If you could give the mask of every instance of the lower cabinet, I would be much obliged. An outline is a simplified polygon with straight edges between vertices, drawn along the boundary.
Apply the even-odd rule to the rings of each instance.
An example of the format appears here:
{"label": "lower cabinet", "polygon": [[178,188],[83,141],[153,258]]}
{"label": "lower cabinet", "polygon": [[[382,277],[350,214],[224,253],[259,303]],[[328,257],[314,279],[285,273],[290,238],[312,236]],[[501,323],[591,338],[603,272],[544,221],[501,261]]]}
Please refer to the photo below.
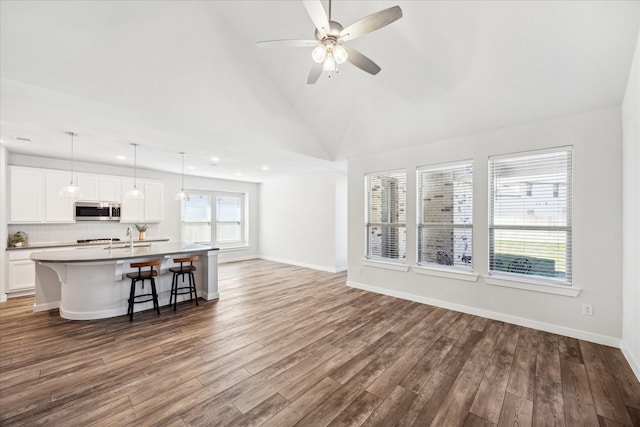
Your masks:
{"label": "lower cabinet", "polygon": [[8,294],[18,292],[35,291],[35,263],[30,258],[32,251],[24,250],[18,251],[8,251],[7,255],[7,269],[8,273],[7,282],[7,287],[6,291]]}

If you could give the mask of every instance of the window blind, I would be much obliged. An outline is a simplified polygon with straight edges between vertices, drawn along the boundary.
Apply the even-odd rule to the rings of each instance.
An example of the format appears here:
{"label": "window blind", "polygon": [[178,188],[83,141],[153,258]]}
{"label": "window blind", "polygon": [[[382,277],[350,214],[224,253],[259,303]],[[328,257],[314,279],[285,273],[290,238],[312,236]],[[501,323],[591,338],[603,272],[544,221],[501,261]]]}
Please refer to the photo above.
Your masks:
{"label": "window blind", "polygon": [[535,153],[490,158],[489,164],[490,172],[490,272],[533,276],[550,279],[565,284],[571,284],[572,226],[571,222],[572,206],[572,147],[564,147],[558,149]]}
{"label": "window blind", "polygon": [[403,262],[406,258],[406,170],[366,174],[366,258],[375,259]]}
{"label": "window blind", "polygon": [[440,266],[450,266],[456,268],[472,269],[473,211],[473,167],[471,163],[462,164],[422,167],[417,168],[418,217],[417,232],[418,255],[417,260],[419,265],[436,264]]}

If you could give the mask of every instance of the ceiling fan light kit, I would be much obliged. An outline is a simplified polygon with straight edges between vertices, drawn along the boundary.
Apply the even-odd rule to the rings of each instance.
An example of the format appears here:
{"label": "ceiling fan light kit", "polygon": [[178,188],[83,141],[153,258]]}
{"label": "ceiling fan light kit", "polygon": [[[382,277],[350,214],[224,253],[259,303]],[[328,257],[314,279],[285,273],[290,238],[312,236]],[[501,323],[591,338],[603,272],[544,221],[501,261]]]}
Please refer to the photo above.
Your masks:
{"label": "ceiling fan light kit", "polygon": [[327,17],[320,0],[303,0],[303,4],[315,26],[315,40],[273,40],[258,42],[258,46],[275,46],[282,45],[292,47],[306,47],[315,46],[311,54],[312,59],[315,63],[312,67],[307,80],[307,84],[314,84],[318,79],[323,71],[328,72],[330,77],[332,72],[338,72],[338,65],[348,61],[365,72],[375,75],[382,69],[370,59],[355,49],[343,45],[343,43],[379,29],[390,24],[402,17],[402,11],[400,7],[396,6],[377,12],[366,17],[345,28],[338,22],[331,20],[331,0],[329,0],[329,13]]}

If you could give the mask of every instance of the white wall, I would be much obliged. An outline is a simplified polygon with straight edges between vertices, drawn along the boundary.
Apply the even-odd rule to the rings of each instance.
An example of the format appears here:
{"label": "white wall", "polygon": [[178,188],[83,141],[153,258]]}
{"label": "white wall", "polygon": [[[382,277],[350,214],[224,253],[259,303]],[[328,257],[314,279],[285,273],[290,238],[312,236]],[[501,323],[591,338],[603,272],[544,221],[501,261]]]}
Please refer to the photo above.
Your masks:
{"label": "white wall", "polygon": [[[622,335],[622,262],[621,242],[622,238],[621,126],[620,107],[611,108],[472,135],[353,159],[349,160],[349,260],[348,279],[350,285],[416,300],[606,344],[617,346]],[[572,297],[490,285],[482,277],[488,273],[488,156],[554,147],[574,145],[573,180],[573,286],[582,289],[577,297]],[[417,166],[456,161],[474,159],[474,269],[480,276],[477,282],[416,274],[411,268],[407,273],[362,265],[364,242],[364,174],[370,172],[407,168],[407,195],[415,194],[415,170]],[[407,233],[408,265],[415,265],[416,225],[416,209],[414,197],[408,197]],[[581,315],[582,303],[593,304],[593,316]]]}
{"label": "white wall", "polygon": [[[248,247],[241,250],[222,249],[219,258],[222,261],[256,258],[258,252],[258,184],[236,181],[189,176],[185,176],[185,188],[189,191],[195,191],[199,189],[248,193],[249,202],[249,220]],[[30,243],[52,241],[74,241],[81,238],[124,237],[127,225],[118,223],[89,221],[81,224],[25,224],[9,226],[10,230],[19,229],[29,234]],[[180,203],[173,198],[181,189],[181,175],[138,168],[138,178],[158,179],[164,181],[164,220],[160,223],[150,224],[146,237],[166,237],[175,242],[180,242]],[[9,153],[8,164],[13,165],[68,170],[69,165],[68,161]],[[134,174],[131,168],[91,163],[75,162],[75,171],[80,172],[100,173],[130,177]],[[2,187],[6,187],[4,179]],[[1,224],[7,224],[5,219]]]}
{"label": "white wall", "polygon": [[622,107],[623,159],[623,272],[622,280],[623,284],[623,313],[622,350],[638,378],[640,379],[640,273],[638,269],[640,262],[640,106],[640,35],[636,47],[627,87]]}
{"label": "white wall", "polygon": [[8,235],[7,224],[7,219],[8,211],[7,207],[8,195],[7,187],[5,184],[7,181],[7,168],[8,154],[5,145],[0,143],[0,302],[6,301],[6,292],[5,294],[7,276],[6,265],[6,251]]}
{"label": "white wall", "polygon": [[333,272],[346,269],[346,177],[338,172],[306,174],[267,182],[260,184],[260,254],[261,258]]}

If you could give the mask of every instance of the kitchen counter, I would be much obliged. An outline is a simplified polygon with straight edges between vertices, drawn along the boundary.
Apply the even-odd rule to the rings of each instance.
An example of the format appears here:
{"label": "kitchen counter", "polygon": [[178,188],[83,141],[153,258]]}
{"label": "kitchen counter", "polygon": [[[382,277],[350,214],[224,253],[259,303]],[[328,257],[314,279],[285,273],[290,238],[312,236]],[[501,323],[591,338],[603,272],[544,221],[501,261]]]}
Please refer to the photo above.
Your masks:
{"label": "kitchen counter", "polygon": [[[31,259],[36,262],[36,293],[34,311],[42,311],[58,308],[62,318],[77,320],[85,320],[112,317],[126,314],[128,305],[130,282],[125,275],[129,272],[138,270],[130,267],[131,263],[160,258],[161,262],[156,282],[161,306],[168,304],[172,275],[168,270],[175,265],[173,258],[196,255],[200,258],[196,263],[196,285],[199,297],[209,300],[218,298],[217,278],[218,248],[207,245],[180,243],[149,243],[146,239],[144,244],[140,243],[132,249],[128,247],[107,249],[83,246],[73,249],[63,249],[59,251],[39,251],[32,254]],[[152,302],[136,304],[135,311],[152,308]],[[179,300],[186,299],[189,295],[181,295]],[[51,269],[57,274],[52,276]]]}
{"label": "kitchen counter", "polygon": [[[40,243],[35,243],[18,247],[7,247],[7,251],[26,250],[33,250],[53,248],[81,247],[100,246],[108,245],[108,243],[101,242],[89,243],[65,242],[42,242]],[[160,238],[147,238],[144,240],[134,240],[134,243],[140,243],[169,242],[169,238]],[[114,245],[128,243],[123,240],[114,242]]]}

